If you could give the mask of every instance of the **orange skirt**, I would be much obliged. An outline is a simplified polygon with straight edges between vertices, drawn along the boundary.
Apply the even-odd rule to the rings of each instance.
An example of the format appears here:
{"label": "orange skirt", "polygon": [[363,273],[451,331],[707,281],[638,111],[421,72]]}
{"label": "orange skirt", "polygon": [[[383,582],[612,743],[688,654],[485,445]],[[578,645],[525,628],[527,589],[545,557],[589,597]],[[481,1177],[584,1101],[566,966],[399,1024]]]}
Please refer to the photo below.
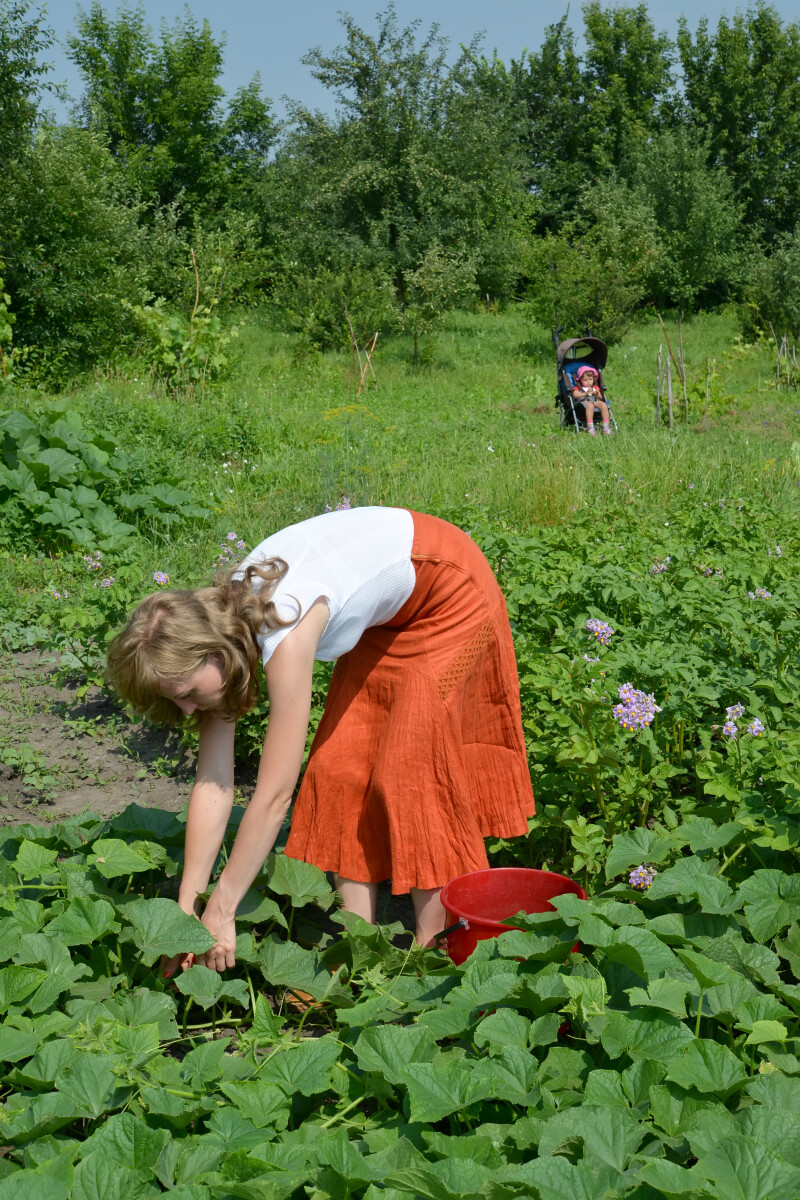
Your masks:
{"label": "orange skirt", "polygon": [[355,647],[336,662],[325,707],[295,805],[286,854],[363,883],[391,879],[393,893],[440,887],[456,876],[488,867],[484,837],[525,835],[534,805],[522,728],[516,660],[504,599],[486,558],[467,534],[439,518],[412,512],[414,527],[412,558],[417,578],[412,596],[389,623],[366,630]]}

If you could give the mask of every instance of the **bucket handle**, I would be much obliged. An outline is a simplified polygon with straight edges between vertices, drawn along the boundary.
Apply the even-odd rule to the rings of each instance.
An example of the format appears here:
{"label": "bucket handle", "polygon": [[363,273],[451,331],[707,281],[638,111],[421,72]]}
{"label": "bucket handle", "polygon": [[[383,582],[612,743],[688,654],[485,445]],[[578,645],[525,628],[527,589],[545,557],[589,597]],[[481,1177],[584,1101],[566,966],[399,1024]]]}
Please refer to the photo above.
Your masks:
{"label": "bucket handle", "polygon": [[462,929],[468,931],[470,927],[467,919],[460,917],[455,923],[435,935],[432,940],[435,945],[443,940],[449,935]]}

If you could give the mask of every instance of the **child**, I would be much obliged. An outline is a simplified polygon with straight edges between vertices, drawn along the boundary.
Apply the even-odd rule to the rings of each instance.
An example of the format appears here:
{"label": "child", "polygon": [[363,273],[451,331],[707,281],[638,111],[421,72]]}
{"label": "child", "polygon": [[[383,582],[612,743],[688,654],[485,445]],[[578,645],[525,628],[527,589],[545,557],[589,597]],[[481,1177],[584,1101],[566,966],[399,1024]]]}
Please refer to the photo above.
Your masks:
{"label": "child", "polygon": [[[108,676],[122,697],[159,722],[179,723],[190,717],[200,729],[196,779],[189,802],[184,870],[178,900],[186,912],[195,912],[217,940],[203,961],[217,971],[234,965],[236,909],[272,848],[290,805],[302,761],[310,712],[313,660],[337,660],[325,708],[294,809],[286,853],[333,872],[345,908],[375,922],[377,882],[391,877],[393,893],[412,892],[418,942],[428,946],[446,921],[439,890],[451,877],[488,867],[483,837],[524,835],[534,802],[522,729],[516,662],[503,596],[486,559],[467,534],[437,518],[396,508],[368,507],[324,514],[280,531],[263,541],[228,578],[196,591],[157,593],[143,599],[109,649]],[[234,721],[254,706],[262,660],[271,710],[256,785],[230,855],[203,913],[199,895],[207,889],[234,799]],[[191,963],[190,955],[179,955],[167,965],[167,975]]]}
{"label": "child", "polygon": [[579,368],[576,373],[576,385],[572,390],[572,395],[575,400],[583,405],[587,432],[592,436],[596,436],[596,431],[594,425],[594,411],[597,407],[601,415],[603,435],[611,435],[610,418],[608,406],[604,399],[599,383],[598,373],[591,366],[585,365]]}

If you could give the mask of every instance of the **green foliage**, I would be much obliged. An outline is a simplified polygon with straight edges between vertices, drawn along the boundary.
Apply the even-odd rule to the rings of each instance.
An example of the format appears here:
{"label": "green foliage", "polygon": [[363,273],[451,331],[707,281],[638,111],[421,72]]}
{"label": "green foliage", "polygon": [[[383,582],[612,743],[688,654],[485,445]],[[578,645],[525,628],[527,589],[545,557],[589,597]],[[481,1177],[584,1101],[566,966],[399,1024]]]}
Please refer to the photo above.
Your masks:
{"label": "green foliage", "polygon": [[559,325],[570,331],[582,331],[586,326],[609,343],[619,342],[646,294],[649,280],[657,270],[663,254],[658,228],[650,206],[641,195],[624,185],[609,181],[584,188],[585,221],[573,223],[557,236],[547,235],[530,243],[524,267],[530,294],[530,309],[535,319],[546,325]]}
{"label": "green foliage", "polygon": [[708,133],[712,162],[725,168],[731,177],[748,224],[771,239],[778,232],[791,232],[796,222],[796,198],[800,180],[800,166],[796,152],[796,115],[800,102],[800,24],[783,21],[775,7],[759,1],[731,18],[721,15],[715,33],[710,32],[707,18],[700,18],[694,39],[685,19],[681,19],[678,38],[689,122]]}
{"label": "green foliage", "polygon": [[26,151],[37,115],[40,92],[50,88],[45,78],[51,69],[50,65],[42,61],[42,56],[53,46],[54,38],[53,31],[45,26],[45,11],[36,9],[28,0],[0,0],[0,111],[2,118],[0,125],[0,160],[5,166],[10,159]]}
{"label": "green foliage", "polygon": [[[616,513],[613,536],[602,535],[590,513],[564,533],[542,531],[526,538],[476,534],[493,560],[501,564],[501,579],[515,630],[526,727],[540,812],[528,841],[529,865],[564,857],[572,842],[573,868],[590,878],[601,869],[610,835],[641,826],[637,860],[660,862],[646,829],[654,817],[674,828],[679,819],[702,818],[695,826],[707,840],[690,841],[691,849],[731,844],[748,861],[794,871],[800,842],[800,731],[794,710],[800,630],[800,594],[784,556],[793,556],[797,502],[782,509],[720,496],[713,504],[693,499],[688,480],[681,500],[674,500],[661,531],[643,532],[637,516],[638,498],[620,483],[620,496],[630,505],[628,514]],[[651,723],[636,731],[621,725],[619,689],[630,684],[653,697],[659,709]],[[585,628],[590,618],[600,618],[614,629],[606,647]],[[725,711],[739,703],[745,711],[729,737]],[[713,841],[722,826],[723,841]]]}
{"label": "green foliage", "polygon": [[[207,930],[155,891],[178,870],[183,826],[172,814],[133,805],[109,823],[90,812],[55,824],[4,830],[0,863],[2,1059],[5,1085],[0,1124],[7,1152],[0,1196],[21,1196],[60,1180],[59,1196],[145,1194],[286,1196],[302,1189],[374,1200],[381,1194],[441,1198],[519,1196],[575,1197],[677,1195],[709,1200],[793,1196],[800,1185],[795,1040],[799,1007],[800,897],[794,878],[775,869],[735,874],[732,860],[704,842],[702,822],[649,831],[661,870],[644,894],[620,883],[587,900],[557,897],[554,911],[514,919],[521,927],[483,943],[461,967],[435,952],[414,948],[399,926],[371,926],[349,914],[335,914],[328,934],[315,922],[332,900],[323,873],[275,855],[253,893],[260,920],[238,939],[236,971],[224,977],[194,965],[170,986],[157,973],[158,956],[209,946]],[[297,988],[314,997],[313,1009],[297,1015],[283,1001]],[[294,908],[303,911],[306,949],[286,932]],[[623,835],[611,847],[618,861],[631,861]]]}
{"label": "green foliage", "polygon": [[[390,316],[380,301],[386,279],[391,281],[401,319],[420,331],[464,290],[471,272],[480,291],[507,295],[513,286],[520,235],[516,222],[525,205],[509,121],[500,104],[480,96],[472,86],[467,59],[451,69],[445,65],[445,43],[434,31],[418,43],[415,25],[400,30],[392,7],[378,18],[378,35],[369,34],[348,17],[342,17],[347,43],[330,54],[315,49],[305,59],[315,77],[332,91],[340,107],[334,120],[295,106],[293,127],[265,184],[266,237],[284,268],[276,299],[296,311],[295,274],[308,281],[321,269],[331,281],[362,274],[372,295],[373,324]],[[339,315],[340,340],[346,335],[346,321]],[[313,325],[316,304],[307,319]]]}
{"label": "green foliage", "polygon": [[6,171],[0,210],[0,249],[6,261],[7,284],[14,297],[18,344],[37,348],[44,368],[49,364],[53,374],[65,365],[84,364],[117,354],[126,339],[121,301],[141,302],[146,298],[147,238],[139,223],[140,207],[131,201],[128,182],[99,137],[68,126],[43,129],[28,153],[11,163]]}
{"label": "green foliage", "polygon": [[667,305],[692,310],[722,302],[740,293],[748,267],[747,236],[742,225],[742,207],[734,198],[731,180],[724,168],[708,164],[708,144],[691,131],[679,127],[658,133],[632,156],[628,168],[630,187],[650,206],[663,251],[652,268],[649,280],[649,293],[660,307]]}
{"label": "green foliage", "polygon": [[129,309],[145,338],[145,355],[155,377],[171,389],[195,385],[205,386],[209,382],[226,374],[231,364],[228,348],[238,333],[238,328],[225,329],[216,310],[216,299],[200,307],[198,293],[198,303],[189,318],[167,309],[163,297],[148,305],[130,305]]}
{"label": "green foliage", "polygon": [[23,539],[41,547],[53,549],[74,546],[89,550],[120,551],[134,534],[136,528],[120,515],[165,528],[182,520],[204,518],[208,511],[193,504],[192,497],[167,478],[134,494],[122,490],[130,466],[127,458],[108,434],[87,429],[67,400],[51,405],[38,419],[16,410],[0,413],[0,434],[3,440],[0,462],[0,498],[4,506],[6,522],[0,536],[0,542],[7,544]]}
{"label": "green foliage", "polygon": [[220,106],[224,92],[218,80],[222,67],[222,42],[214,38],[207,20],[200,25],[188,12],[170,28],[164,23],[158,44],[145,20],[143,6],[121,8],[114,21],[96,0],[88,11],[79,13],[76,34],[69,39],[70,55],[83,76],[86,89],[82,104],[85,125],[102,132],[114,157],[123,163],[132,187],[151,203],[167,205],[177,202],[187,216],[221,210],[237,192],[247,192],[263,168],[276,132],[267,102],[261,98],[258,78],[236,92],[225,117]]}
{"label": "green foliage", "polygon": [[757,326],[770,325],[778,338],[788,334],[794,344],[800,339],[800,223],[792,233],[782,235],[777,239],[771,255],[763,258],[758,264],[748,290],[750,302],[755,306]]}
{"label": "green foliage", "polygon": [[[10,310],[11,302],[11,296],[4,289],[4,280],[0,274],[0,390],[9,383],[9,361],[13,332],[13,328],[16,318]],[[0,270],[4,269],[3,264],[0,260]]]}

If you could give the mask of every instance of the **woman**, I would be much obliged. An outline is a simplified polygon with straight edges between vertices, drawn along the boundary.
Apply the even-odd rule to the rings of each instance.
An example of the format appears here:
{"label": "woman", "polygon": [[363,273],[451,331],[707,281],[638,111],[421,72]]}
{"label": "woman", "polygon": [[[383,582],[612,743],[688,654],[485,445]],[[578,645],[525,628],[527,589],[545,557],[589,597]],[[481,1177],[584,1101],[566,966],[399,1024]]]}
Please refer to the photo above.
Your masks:
{"label": "woman", "polygon": [[[184,870],[178,900],[186,912],[195,912],[217,940],[203,961],[217,971],[234,965],[236,908],[263,866],[288,811],[302,762],[309,718],[314,660],[337,660],[324,712],[297,798],[285,853],[333,872],[345,908],[374,923],[377,882],[391,877],[394,893],[412,892],[418,942],[427,946],[446,921],[439,890],[452,877],[488,866],[483,837],[525,834],[533,800],[522,730],[516,666],[504,600],[488,562],[467,534],[440,519],[402,509],[371,507],[327,513],[267,537],[227,579],[193,592],[156,593],[143,600],[109,649],[109,679],[124,698],[156,720],[178,723],[190,717],[200,728],[197,774],[189,802]],[[263,662],[271,711],[256,784],[227,863],[203,912],[198,895],[206,891],[233,803],[235,719],[252,708],[257,698],[259,659]],[[168,965],[167,972],[190,965],[184,954]]]}

